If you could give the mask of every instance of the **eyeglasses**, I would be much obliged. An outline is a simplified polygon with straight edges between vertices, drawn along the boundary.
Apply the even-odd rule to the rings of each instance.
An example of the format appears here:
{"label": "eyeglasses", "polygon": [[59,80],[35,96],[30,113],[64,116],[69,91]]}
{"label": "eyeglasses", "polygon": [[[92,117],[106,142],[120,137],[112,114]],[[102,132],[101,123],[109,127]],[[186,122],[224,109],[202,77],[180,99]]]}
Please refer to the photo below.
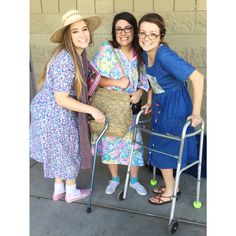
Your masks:
{"label": "eyeglasses", "polygon": [[145,39],[147,35],[148,39],[153,40],[154,40],[160,36],[160,34],[156,35],[158,34],[153,33],[147,34],[144,32],[139,32],[138,36],[140,37],[138,38]]}
{"label": "eyeglasses", "polygon": [[130,33],[132,31],[133,27],[132,26],[128,26],[122,29],[123,28],[115,28],[115,30],[117,34],[121,34],[123,30],[125,33]]}

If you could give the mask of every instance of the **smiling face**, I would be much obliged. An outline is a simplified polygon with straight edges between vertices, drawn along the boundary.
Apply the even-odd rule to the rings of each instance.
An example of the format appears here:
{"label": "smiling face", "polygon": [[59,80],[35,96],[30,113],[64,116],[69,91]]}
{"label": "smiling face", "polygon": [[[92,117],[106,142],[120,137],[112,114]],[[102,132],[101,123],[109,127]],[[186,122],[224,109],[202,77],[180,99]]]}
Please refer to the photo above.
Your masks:
{"label": "smiling face", "polygon": [[125,20],[118,20],[115,26],[116,41],[117,41],[120,46],[120,47],[124,47],[129,46],[131,45],[134,37],[133,31],[133,27]]}
{"label": "smiling face", "polygon": [[156,24],[148,22],[143,22],[140,24],[139,31],[139,43],[143,50],[147,52],[151,52],[156,50],[159,46],[161,41],[160,36],[160,29]]}
{"label": "smiling face", "polygon": [[80,55],[86,47],[87,48],[90,42],[90,33],[87,25],[85,21],[83,20],[76,22],[70,25],[70,31],[73,44],[76,50]]}

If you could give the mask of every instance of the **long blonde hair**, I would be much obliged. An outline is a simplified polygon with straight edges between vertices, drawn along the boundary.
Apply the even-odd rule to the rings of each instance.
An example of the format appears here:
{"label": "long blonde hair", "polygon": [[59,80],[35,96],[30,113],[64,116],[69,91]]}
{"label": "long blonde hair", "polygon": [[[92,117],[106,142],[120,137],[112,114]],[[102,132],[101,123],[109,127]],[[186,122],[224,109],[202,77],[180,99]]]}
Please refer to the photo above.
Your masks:
{"label": "long blonde hair", "polygon": [[[43,84],[45,80],[47,71],[47,66],[48,64],[55,55],[56,55],[63,49],[67,50],[70,55],[71,55],[75,69],[75,82],[74,87],[77,97],[78,98],[79,98],[82,90],[82,83],[84,83],[82,75],[81,76],[82,73],[79,68],[79,63],[83,63],[82,60],[81,62],[73,44],[69,28],[71,26],[67,26],[64,31],[63,35],[63,39],[61,43],[51,52],[45,63],[42,74],[37,85],[38,90]],[[82,69],[82,64],[81,67]]]}

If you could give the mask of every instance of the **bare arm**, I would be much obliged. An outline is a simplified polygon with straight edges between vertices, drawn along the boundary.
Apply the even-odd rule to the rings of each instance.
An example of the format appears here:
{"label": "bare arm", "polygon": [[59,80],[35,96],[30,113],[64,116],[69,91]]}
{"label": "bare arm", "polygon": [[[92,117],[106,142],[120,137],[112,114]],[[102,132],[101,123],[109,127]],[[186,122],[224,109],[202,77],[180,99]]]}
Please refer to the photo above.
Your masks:
{"label": "bare arm", "polygon": [[61,106],[70,110],[78,112],[91,114],[95,120],[95,121],[99,122],[103,122],[105,121],[105,117],[98,109],[94,107],[78,101],[75,99],[71,97],[69,97],[69,93],[59,92],[55,92],[54,94],[56,103]]}
{"label": "bare arm", "polygon": [[151,112],[149,110],[152,105],[152,99],[153,91],[151,87],[150,87],[148,92],[147,101],[145,105],[141,107],[143,108],[141,109],[145,109],[145,112],[143,113],[147,114]]}
{"label": "bare arm", "polygon": [[188,120],[192,120],[192,126],[195,127],[199,124],[201,123],[201,107],[203,94],[204,82],[204,77],[199,71],[195,70],[190,76],[189,78],[192,83],[193,87],[193,109],[192,114],[186,119]]}

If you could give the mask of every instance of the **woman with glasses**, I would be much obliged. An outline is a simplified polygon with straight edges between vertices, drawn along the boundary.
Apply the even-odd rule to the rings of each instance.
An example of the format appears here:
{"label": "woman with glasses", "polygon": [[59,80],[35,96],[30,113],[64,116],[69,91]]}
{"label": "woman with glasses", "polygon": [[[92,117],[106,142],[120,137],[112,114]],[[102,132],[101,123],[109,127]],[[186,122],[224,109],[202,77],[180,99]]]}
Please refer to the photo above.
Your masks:
{"label": "woman with glasses", "polygon": [[[154,13],[150,13],[143,16],[139,22],[139,43],[143,50],[143,56],[146,69],[147,75],[152,86],[149,91],[147,102],[143,107],[147,113],[151,106],[153,107],[153,114],[151,124],[151,130],[158,133],[169,134],[176,136],[180,136],[182,131],[183,126],[187,120],[191,120],[191,126],[187,132],[192,132],[197,125],[201,123],[201,117],[200,112],[203,93],[204,79],[203,75],[187,62],[168,47],[164,40],[166,31],[164,19],[158,14]],[[174,183],[173,170],[177,165],[177,159],[164,154],[149,151],[147,157],[151,165],[160,169],[164,178],[165,186],[159,187],[153,190],[156,195],[148,199],[151,204],[160,205],[171,202],[174,189]],[[150,136],[148,146],[158,151],[178,156],[179,142],[168,139],[155,136]],[[186,139],[182,158],[182,167],[186,165],[188,162],[192,162],[197,159],[197,153],[195,136]],[[187,90],[186,83],[187,79],[191,80],[193,92],[193,105],[190,96]],[[178,194],[180,193],[178,188]]]}
{"label": "woman with glasses", "polygon": [[[144,71],[140,69],[143,65],[140,48],[138,42],[138,34],[137,22],[134,16],[127,12],[123,12],[116,15],[113,20],[112,27],[112,40],[104,42],[94,57],[93,62],[102,76],[99,86],[103,87],[110,90],[121,91],[125,91],[131,95],[130,102],[136,104],[140,99],[144,90],[148,92],[149,86],[148,81],[144,75]],[[112,178],[109,182],[105,190],[106,194],[113,194],[120,182],[120,178],[118,172],[118,165],[128,165],[131,147],[132,133],[133,129],[131,123],[129,131],[123,138],[111,136],[104,136],[98,146],[98,152],[101,157],[102,155],[102,162],[108,165]],[[143,156],[143,148],[139,145],[135,145],[135,148],[132,162],[130,186],[135,189],[139,195],[146,195],[147,193],[145,189],[138,181],[138,173],[139,167],[144,165]],[[141,133],[137,133],[137,138],[141,143],[142,141]],[[132,121],[134,124],[134,115]]]}

